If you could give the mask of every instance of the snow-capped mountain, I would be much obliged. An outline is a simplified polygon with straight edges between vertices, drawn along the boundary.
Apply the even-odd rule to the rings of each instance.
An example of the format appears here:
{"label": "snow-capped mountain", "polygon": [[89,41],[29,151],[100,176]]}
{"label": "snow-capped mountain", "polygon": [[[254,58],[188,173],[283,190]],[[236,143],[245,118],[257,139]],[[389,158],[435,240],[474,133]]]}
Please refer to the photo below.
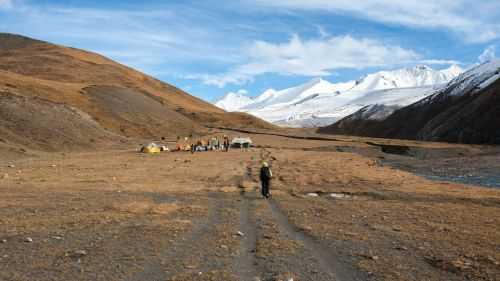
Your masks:
{"label": "snow-capped mountain", "polygon": [[231,92],[227,94],[221,99],[215,103],[215,105],[227,111],[237,111],[237,110],[246,106],[254,102],[250,97],[246,96],[247,92],[243,91],[236,92],[238,93]]}
{"label": "snow-capped mountain", "polygon": [[407,106],[395,109],[388,105],[373,105],[367,106],[331,125],[317,130],[321,133],[346,134],[375,137],[413,139],[467,143],[481,143],[500,144],[500,132],[498,128],[500,124],[500,72],[500,60],[493,60],[474,67],[455,78],[427,97]]}
{"label": "snow-capped mountain", "polygon": [[279,125],[295,127],[311,127],[329,125],[347,116],[368,105],[377,104],[383,104],[402,107],[419,100],[431,94],[437,89],[435,85],[444,85],[463,71],[457,66],[453,66],[447,69],[439,71],[426,66],[417,66],[413,68],[408,68],[392,71],[383,71],[367,75],[359,80],[342,83],[331,83],[323,79],[314,79],[302,85],[282,90],[269,89],[253,100],[246,96],[241,96],[241,101],[233,96],[225,97],[215,104],[226,110],[246,112]]}

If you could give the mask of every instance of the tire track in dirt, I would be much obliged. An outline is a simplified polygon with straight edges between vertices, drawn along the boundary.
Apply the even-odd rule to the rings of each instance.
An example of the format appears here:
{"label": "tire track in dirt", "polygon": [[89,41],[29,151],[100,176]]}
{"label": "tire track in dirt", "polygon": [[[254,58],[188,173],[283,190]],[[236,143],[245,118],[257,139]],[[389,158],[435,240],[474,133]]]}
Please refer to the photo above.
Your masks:
{"label": "tire track in dirt", "polygon": [[307,251],[310,252],[313,257],[317,262],[317,264],[322,271],[330,276],[331,280],[340,281],[360,281],[366,280],[370,279],[358,270],[351,264],[342,260],[340,256],[336,255],[335,252],[323,243],[297,229],[288,219],[287,215],[282,211],[278,204],[274,199],[270,199],[268,203],[271,209],[272,216],[281,228],[293,239],[302,242]]}
{"label": "tire track in dirt", "polygon": [[[219,222],[220,218],[220,214],[222,207],[222,202],[213,194],[209,194],[209,213],[207,218],[203,221],[194,222],[194,226],[190,233],[186,235],[187,239],[181,239],[175,242],[176,243],[166,249],[160,258],[164,260],[180,262],[196,249],[199,245],[198,241],[201,241],[203,236],[208,236]],[[155,261],[146,265],[143,270],[128,280],[129,281],[169,280],[179,271],[183,270],[183,268],[179,266],[175,267],[178,269],[171,271],[166,271],[160,261]]]}
{"label": "tire track in dirt", "polygon": [[248,194],[244,192],[241,192],[240,217],[240,228],[244,235],[241,240],[239,250],[240,254],[235,262],[235,271],[236,271],[240,281],[252,281],[259,276],[256,260],[256,246],[257,240],[256,227],[256,223],[252,213],[253,206],[252,201],[256,198],[255,192]]}

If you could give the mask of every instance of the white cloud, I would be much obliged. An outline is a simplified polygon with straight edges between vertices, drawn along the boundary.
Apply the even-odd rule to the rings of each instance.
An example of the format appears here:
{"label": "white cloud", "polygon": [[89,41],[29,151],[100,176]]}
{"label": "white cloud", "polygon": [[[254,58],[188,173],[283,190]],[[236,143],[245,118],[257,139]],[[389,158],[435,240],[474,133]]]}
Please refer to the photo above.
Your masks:
{"label": "white cloud", "polygon": [[261,41],[256,41],[245,50],[248,62],[236,67],[230,72],[217,75],[207,75],[199,77],[207,84],[222,87],[228,84],[243,84],[252,80],[255,76],[268,73],[287,75],[318,76],[326,76],[331,75],[333,70],[340,69],[360,69],[371,67],[387,66],[414,62],[421,57],[415,52],[398,46],[389,45],[377,40],[364,38],[360,39],[349,36],[341,36],[319,39],[302,40],[298,35],[294,35],[288,42],[278,44]]}
{"label": "white cloud", "polygon": [[12,8],[13,4],[13,0],[0,0],[0,9],[5,9]]}
{"label": "white cloud", "polygon": [[500,0],[483,0],[479,1],[473,0],[408,0],[404,1],[384,0],[365,0],[361,1],[341,0],[256,0],[257,4],[267,7],[301,10],[314,10],[339,14],[347,14],[378,22],[394,24],[419,28],[444,28],[454,31],[467,41],[476,42],[485,42],[500,37]]}
{"label": "white cloud", "polygon": [[495,46],[491,45],[492,46],[487,47],[483,52],[478,58],[480,63],[484,63],[484,62],[492,60],[496,58],[496,54],[495,53],[496,49]]}

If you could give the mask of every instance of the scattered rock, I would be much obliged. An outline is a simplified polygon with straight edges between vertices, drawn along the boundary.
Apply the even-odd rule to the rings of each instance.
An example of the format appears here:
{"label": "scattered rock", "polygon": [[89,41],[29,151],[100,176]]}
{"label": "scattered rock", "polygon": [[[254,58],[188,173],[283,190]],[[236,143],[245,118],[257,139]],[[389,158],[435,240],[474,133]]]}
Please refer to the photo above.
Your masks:
{"label": "scattered rock", "polygon": [[402,251],[406,251],[409,249],[407,247],[403,246],[396,246],[395,249],[398,250]]}
{"label": "scattered rock", "polygon": [[371,256],[371,259],[374,260],[379,260],[379,257],[377,256]]}
{"label": "scattered rock", "polygon": [[396,226],[392,228],[394,230],[392,231],[401,232],[402,230],[402,228],[398,226]]}
{"label": "scattered rock", "polygon": [[6,167],[10,168],[15,168],[16,166],[12,164],[11,164]]}
{"label": "scattered rock", "polygon": [[227,250],[228,248],[228,246],[226,245],[221,245],[220,248]]}
{"label": "scattered rock", "polygon": [[28,237],[24,239],[24,242],[29,243],[33,242],[33,239],[30,237]]}
{"label": "scattered rock", "polygon": [[243,237],[245,234],[243,232],[239,231],[236,233],[237,235]]}
{"label": "scattered rock", "polygon": [[333,198],[340,199],[346,199],[351,198],[351,196],[347,194],[341,193],[331,193],[329,196]]}
{"label": "scattered rock", "polygon": [[87,251],[83,250],[76,250],[74,251],[73,251],[68,254],[67,255],[73,258],[77,258],[79,259],[83,257],[88,255]]}
{"label": "scattered rock", "polygon": [[54,164],[53,164],[48,167],[54,168],[58,166]]}
{"label": "scattered rock", "polygon": [[306,196],[313,197],[317,197],[320,196],[316,193],[307,193]]}
{"label": "scattered rock", "polygon": [[0,239],[0,243],[5,244],[3,243],[7,243],[7,240],[6,239],[2,239],[1,241]]}
{"label": "scattered rock", "polygon": [[55,240],[63,240],[63,237],[61,236],[52,236],[51,238]]}

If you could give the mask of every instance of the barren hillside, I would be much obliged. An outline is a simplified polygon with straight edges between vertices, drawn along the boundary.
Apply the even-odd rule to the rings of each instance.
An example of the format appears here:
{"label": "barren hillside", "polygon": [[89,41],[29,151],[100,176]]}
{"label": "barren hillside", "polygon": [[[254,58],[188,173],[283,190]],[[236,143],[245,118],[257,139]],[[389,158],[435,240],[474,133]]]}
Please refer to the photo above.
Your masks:
{"label": "barren hillside", "polygon": [[172,138],[179,135],[202,134],[207,131],[206,126],[274,128],[270,125],[249,115],[228,113],[173,86],[162,82],[97,54],[81,50],[56,45],[12,34],[0,34],[0,117],[0,131],[4,132],[4,142],[17,144],[38,149],[59,149],[62,145],[70,147],[74,145],[85,147],[128,138],[156,138],[163,137]]}

